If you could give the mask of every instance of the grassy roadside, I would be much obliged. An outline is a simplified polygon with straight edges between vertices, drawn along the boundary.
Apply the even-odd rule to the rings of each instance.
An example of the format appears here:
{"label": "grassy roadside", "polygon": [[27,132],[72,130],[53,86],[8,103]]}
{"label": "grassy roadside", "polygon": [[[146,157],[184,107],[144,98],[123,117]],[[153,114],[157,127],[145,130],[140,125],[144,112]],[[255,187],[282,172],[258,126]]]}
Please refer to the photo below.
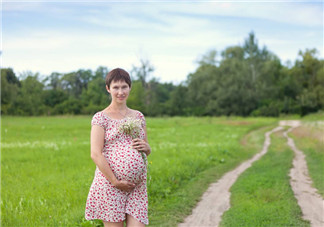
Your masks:
{"label": "grassy roadside", "polygon": [[256,162],[240,176],[231,189],[231,208],[223,214],[221,226],[249,226],[310,226],[309,223],[301,219],[301,211],[294,196],[289,183],[289,171],[292,165],[293,153],[286,144],[286,140],[281,131],[271,135],[271,145],[268,152],[260,160]]}
{"label": "grassy roadside", "polygon": [[263,127],[252,131],[241,137],[240,144],[245,144],[245,146],[240,146],[241,150],[237,150],[242,156],[230,161],[214,167],[202,172],[193,178],[173,195],[169,197],[159,205],[155,205],[152,211],[150,226],[175,226],[183,221],[185,217],[190,214],[203,193],[206,191],[210,184],[218,180],[223,175],[234,168],[242,162],[252,157],[256,153],[262,149],[264,138],[264,133],[272,129],[276,125]]}
{"label": "grassy roadside", "polygon": [[324,164],[323,166],[324,160],[324,123],[320,124],[316,121],[305,121],[302,126],[295,129],[288,135],[295,140],[294,141],[298,149],[302,151],[305,155],[309,173],[314,185],[313,185],[324,198]]}

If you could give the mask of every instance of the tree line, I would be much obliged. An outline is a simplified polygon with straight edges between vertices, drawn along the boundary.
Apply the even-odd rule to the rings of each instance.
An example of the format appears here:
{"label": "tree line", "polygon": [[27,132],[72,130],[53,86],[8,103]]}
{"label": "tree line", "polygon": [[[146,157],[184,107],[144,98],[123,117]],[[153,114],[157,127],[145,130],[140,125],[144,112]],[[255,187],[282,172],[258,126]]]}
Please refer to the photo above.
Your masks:
{"label": "tree line", "polygon": [[[256,116],[278,116],[282,114],[298,114],[302,116],[312,112],[324,109],[324,75],[323,60],[317,57],[318,52],[314,49],[307,49],[298,53],[298,59],[293,63],[283,65],[278,57],[265,47],[260,47],[253,32],[251,32],[241,45],[231,46],[219,53],[215,50],[210,50],[198,60],[198,66],[194,73],[189,74],[186,80],[177,86],[172,83],[161,83],[154,75],[154,66],[147,60],[141,58],[139,66],[133,66],[131,71],[132,83],[132,90],[127,103],[130,108],[138,109],[148,116],[217,116],[221,115]],[[11,68],[1,68],[1,113],[5,115],[23,115],[27,116],[38,115],[85,114],[92,114],[105,108],[110,102],[110,97],[105,88],[105,76],[110,70],[106,67],[100,66],[94,71],[81,69],[75,72],[65,73],[54,72],[43,78],[37,73],[25,72],[17,76]]]}

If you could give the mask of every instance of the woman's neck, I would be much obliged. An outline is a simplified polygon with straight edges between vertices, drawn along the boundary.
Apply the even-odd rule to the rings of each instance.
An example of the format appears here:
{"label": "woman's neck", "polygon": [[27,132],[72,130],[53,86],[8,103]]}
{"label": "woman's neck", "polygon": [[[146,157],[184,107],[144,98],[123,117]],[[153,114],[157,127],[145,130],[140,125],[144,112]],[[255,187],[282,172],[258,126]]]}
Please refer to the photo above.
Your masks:
{"label": "woman's neck", "polygon": [[112,102],[108,107],[108,109],[120,111],[124,111],[128,108],[127,107],[126,103],[120,103],[122,104]]}

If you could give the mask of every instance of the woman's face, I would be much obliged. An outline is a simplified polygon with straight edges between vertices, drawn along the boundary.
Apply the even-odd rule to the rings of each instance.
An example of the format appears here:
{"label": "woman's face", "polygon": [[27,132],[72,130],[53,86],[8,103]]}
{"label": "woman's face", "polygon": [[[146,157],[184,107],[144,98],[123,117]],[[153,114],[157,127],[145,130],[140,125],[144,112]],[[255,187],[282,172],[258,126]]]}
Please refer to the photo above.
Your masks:
{"label": "woman's face", "polygon": [[119,103],[125,103],[129,95],[131,89],[130,88],[128,84],[124,81],[112,81],[110,85],[110,87],[109,89],[107,85],[106,87],[107,91],[111,94],[112,100],[113,101]]}

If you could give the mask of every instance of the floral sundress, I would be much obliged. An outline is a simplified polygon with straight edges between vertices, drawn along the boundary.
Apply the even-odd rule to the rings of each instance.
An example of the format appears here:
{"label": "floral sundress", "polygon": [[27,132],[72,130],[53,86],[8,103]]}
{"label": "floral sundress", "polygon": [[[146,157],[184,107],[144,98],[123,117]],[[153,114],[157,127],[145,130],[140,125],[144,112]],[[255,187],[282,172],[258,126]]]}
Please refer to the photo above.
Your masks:
{"label": "floral sundress", "polygon": [[[146,225],[148,224],[148,206],[147,187],[146,183],[147,179],[147,169],[146,164],[142,157],[141,153],[131,147],[132,138],[120,132],[118,128],[127,118],[118,120],[110,118],[102,111],[97,113],[92,117],[91,125],[97,125],[101,127],[105,130],[104,145],[102,152],[114,174],[118,180],[126,180],[136,184],[136,186],[133,191],[129,192],[122,191],[113,186],[98,168],[96,167],[94,178],[90,188],[86,203],[85,216],[86,220],[98,219],[110,222],[120,222],[125,220],[127,213],[140,222]],[[145,133],[144,128],[146,124],[144,116],[141,112],[136,111],[135,119],[141,119],[141,129],[139,135],[139,139],[144,139]]]}

